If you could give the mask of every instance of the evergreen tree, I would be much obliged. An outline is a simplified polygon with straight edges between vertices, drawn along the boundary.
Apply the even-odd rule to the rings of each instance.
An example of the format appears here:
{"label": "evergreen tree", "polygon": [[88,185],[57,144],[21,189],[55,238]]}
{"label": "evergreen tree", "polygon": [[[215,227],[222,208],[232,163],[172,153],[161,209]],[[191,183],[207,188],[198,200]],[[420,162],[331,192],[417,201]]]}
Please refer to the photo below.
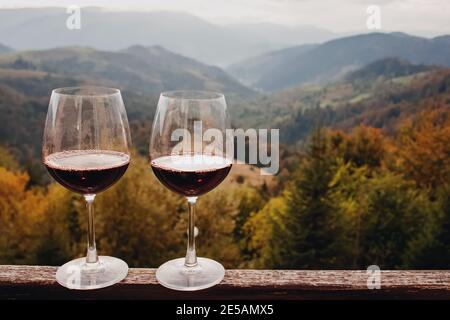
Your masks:
{"label": "evergreen tree", "polygon": [[286,222],[287,229],[292,237],[285,242],[288,248],[282,258],[283,262],[281,267],[290,268],[305,268],[309,269],[336,268],[345,266],[346,255],[340,241],[343,234],[342,223],[341,219],[330,200],[331,183],[336,171],[337,159],[330,155],[330,144],[323,130],[317,129],[313,132],[307,153],[293,177],[288,188]]}

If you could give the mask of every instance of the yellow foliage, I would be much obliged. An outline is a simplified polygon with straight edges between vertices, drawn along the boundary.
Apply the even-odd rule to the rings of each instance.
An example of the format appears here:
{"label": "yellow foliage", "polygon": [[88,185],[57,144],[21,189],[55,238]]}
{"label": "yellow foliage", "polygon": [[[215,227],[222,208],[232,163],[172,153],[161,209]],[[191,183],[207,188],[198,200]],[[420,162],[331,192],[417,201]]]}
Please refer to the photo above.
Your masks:
{"label": "yellow foliage", "polygon": [[264,207],[259,211],[255,213],[248,219],[243,228],[245,233],[250,237],[250,241],[248,243],[249,250],[254,252],[254,258],[250,266],[256,268],[271,268],[279,264],[281,258],[279,254],[285,244],[281,243],[279,235],[287,232],[285,224],[286,212],[286,196],[281,196],[270,199]]}
{"label": "yellow foliage", "polygon": [[26,189],[29,177],[26,173],[12,172],[0,166],[0,258],[3,263],[13,262],[18,263],[32,260],[33,246],[34,242],[33,235],[33,229],[40,215],[45,207],[45,201],[43,196],[40,192],[32,190],[28,191]]}

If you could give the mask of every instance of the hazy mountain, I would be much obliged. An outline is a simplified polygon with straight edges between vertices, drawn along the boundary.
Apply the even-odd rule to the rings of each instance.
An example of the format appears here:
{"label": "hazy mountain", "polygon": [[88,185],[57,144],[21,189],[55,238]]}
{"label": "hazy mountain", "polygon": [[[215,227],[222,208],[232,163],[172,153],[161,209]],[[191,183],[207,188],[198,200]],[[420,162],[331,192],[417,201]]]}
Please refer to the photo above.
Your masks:
{"label": "hazy mountain", "polygon": [[0,43],[0,53],[3,53],[12,51],[12,49]]}
{"label": "hazy mountain", "polygon": [[66,26],[66,21],[69,16],[63,8],[43,8],[39,9],[0,9],[0,42],[19,50],[40,49],[68,46],[87,46],[107,51],[118,50],[137,44],[146,46],[155,45],[160,45],[172,51],[195,59],[205,63],[223,66],[266,52],[308,42],[321,42],[336,37],[332,32],[312,27],[290,27],[268,24],[250,24],[223,26],[213,24],[186,13],[180,12],[144,12],[106,11],[95,8],[82,8],[81,13],[81,30],[69,30]]}
{"label": "hazy mountain", "polygon": [[218,67],[209,66],[171,52],[159,46],[150,47],[134,46],[118,52],[99,51],[91,48],[77,47],[60,48],[38,51],[31,51],[17,52],[0,55],[0,67],[14,69],[22,69],[42,71],[75,79],[85,82],[117,87],[144,94],[158,94],[163,90],[184,89],[200,89],[221,91],[228,95],[232,96],[249,97],[255,93],[242,85]]}
{"label": "hazy mountain", "polygon": [[445,44],[450,44],[450,35],[442,35],[444,36],[439,36],[434,38],[433,40],[440,43]]}
{"label": "hazy mountain", "polygon": [[[371,33],[332,40],[307,50],[302,46],[279,52],[271,55],[275,58],[270,59],[270,54],[251,59],[254,63],[248,68],[248,60],[236,64],[228,70],[233,74],[252,84],[257,88],[269,91],[274,91],[308,82],[326,82],[334,80],[349,72],[360,68],[376,60],[389,57],[396,57],[405,59],[414,64],[421,64],[450,66],[450,43],[448,35],[432,39],[422,38],[408,35],[403,33]],[[245,70],[244,77],[239,73],[241,69]],[[295,50],[299,51],[295,55]]]}
{"label": "hazy mountain", "polygon": [[286,60],[291,60],[308,51],[319,46],[314,44],[307,44],[298,46],[274,51],[255,57],[250,58],[235,64],[232,64],[227,70],[245,84],[251,86],[255,86],[257,81],[263,76],[270,74],[274,70],[283,67]]}

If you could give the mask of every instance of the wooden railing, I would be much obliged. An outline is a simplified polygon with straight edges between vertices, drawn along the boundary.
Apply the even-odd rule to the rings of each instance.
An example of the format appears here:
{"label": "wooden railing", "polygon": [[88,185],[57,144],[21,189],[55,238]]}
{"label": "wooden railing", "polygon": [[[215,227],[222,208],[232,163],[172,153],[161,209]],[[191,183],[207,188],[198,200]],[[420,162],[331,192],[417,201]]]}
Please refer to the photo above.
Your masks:
{"label": "wooden railing", "polygon": [[155,278],[155,269],[130,269],[128,276],[121,282],[109,288],[90,291],[79,291],[66,289],[57,284],[55,280],[56,267],[38,266],[14,266],[2,265],[0,269],[0,299],[187,299],[214,299],[227,300],[250,299],[398,299],[450,299],[450,271],[382,271],[380,281],[381,289],[368,289],[367,283],[368,277],[365,271],[353,271],[341,270],[337,271],[293,270],[227,270],[224,280],[218,285],[212,288],[195,292],[180,292],[167,289],[159,285]]}

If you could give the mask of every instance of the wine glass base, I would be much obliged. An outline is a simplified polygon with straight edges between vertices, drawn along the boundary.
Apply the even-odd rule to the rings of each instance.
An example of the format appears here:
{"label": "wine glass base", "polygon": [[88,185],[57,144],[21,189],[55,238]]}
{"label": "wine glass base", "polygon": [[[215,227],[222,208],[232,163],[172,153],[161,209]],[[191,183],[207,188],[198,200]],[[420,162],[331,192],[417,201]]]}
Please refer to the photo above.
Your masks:
{"label": "wine glass base", "polygon": [[59,284],[70,289],[83,290],[89,290],[102,288],[110,286],[122,280],[127,276],[128,270],[128,265],[123,261],[117,258],[106,256],[98,256],[99,260],[98,263],[91,265],[86,264],[86,258],[80,258],[71,261],[58,268],[56,275],[56,279]]}
{"label": "wine glass base", "polygon": [[184,291],[194,291],[208,288],[220,283],[224,276],[225,270],[221,264],[213,260],[206,258],[197,258],[198,265],[194,267],[185,267],[185,258],[177,258],[179,259],[170,260],[159,267],[156,272],[156,277],[159,283],[165,287],[175,290]]}

